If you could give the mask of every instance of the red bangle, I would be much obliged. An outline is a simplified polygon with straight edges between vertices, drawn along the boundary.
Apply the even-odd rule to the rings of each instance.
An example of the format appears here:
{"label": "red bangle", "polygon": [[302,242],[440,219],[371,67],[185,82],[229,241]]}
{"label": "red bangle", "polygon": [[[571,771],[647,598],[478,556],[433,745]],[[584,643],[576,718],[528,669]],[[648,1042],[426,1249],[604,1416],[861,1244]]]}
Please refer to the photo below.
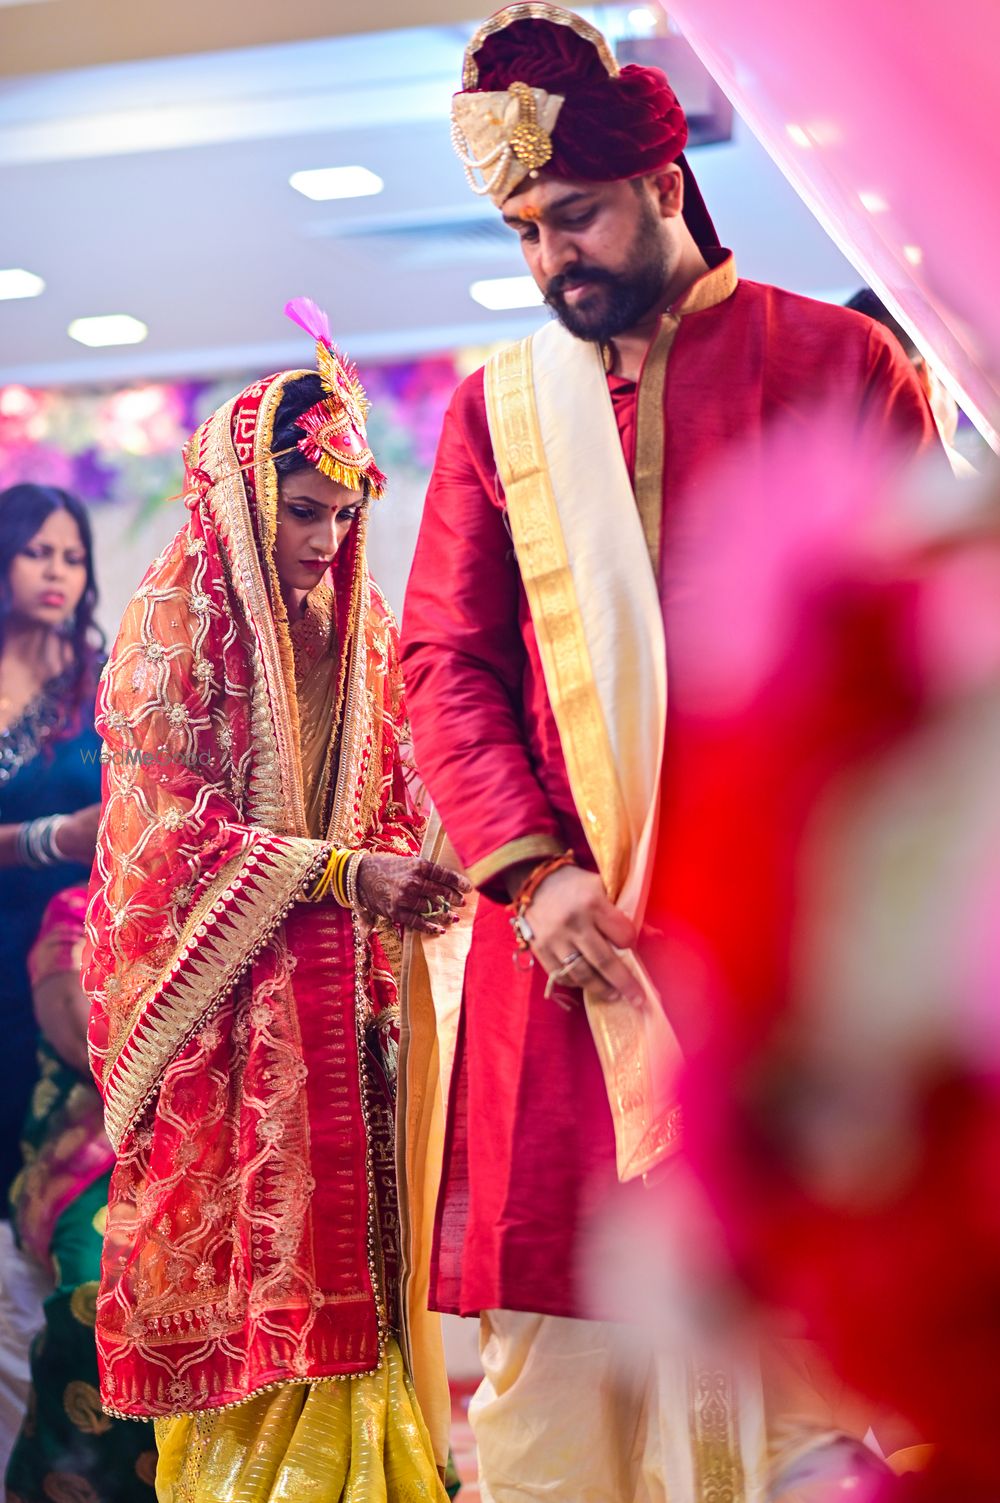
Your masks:
{"label": "red bangle", "polygon": [[510,912],[521,915],[533,899],[539,887],[552,873],[561,868],[575,863],[575,855],[570,849],[558,856],[547,859],[534,868],[524,882],[509,906]]}

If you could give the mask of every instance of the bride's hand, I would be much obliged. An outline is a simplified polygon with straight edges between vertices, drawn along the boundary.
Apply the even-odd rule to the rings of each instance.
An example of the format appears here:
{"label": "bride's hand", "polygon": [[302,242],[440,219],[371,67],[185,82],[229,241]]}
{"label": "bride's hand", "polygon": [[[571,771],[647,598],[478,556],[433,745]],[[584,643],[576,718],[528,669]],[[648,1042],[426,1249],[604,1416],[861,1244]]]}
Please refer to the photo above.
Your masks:
{"label": "bride's hand", "polygon": [[365,855],[359,866],[357,881],[358,901],[370,914],[388,919],[393,923],[430,934],[442,934],[456,919],[471,885],[465,877],[447,868],[419,858],[375,853]]}

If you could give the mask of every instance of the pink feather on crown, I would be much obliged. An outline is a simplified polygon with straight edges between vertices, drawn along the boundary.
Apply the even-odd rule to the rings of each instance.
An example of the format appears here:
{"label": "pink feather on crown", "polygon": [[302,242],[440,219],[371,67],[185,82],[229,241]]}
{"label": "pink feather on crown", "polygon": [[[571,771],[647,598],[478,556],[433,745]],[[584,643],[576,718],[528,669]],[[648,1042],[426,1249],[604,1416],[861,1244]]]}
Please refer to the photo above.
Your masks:
{"label": "pink feather on crown", "polygon": [[369,404],[355,367],[333,346],[329,317],[310,297],[298,297],[285,304],[284,313],[316,341],[317,369],[327,396],[299,418],[296,424],[305,435],[297,447],[313,465],[329,478],[352,489],[367,488],[369,494],[378,499],[384,492],[386,477],[378,467],[367,441],[366,420]]}
{"label": "pink feather on crown", "polygon": [[287,302],[284,309],[285,314],[315,340],[324,344],[328,348],[332,348],[332,336],[328,315],[309,297],[298,297]]}

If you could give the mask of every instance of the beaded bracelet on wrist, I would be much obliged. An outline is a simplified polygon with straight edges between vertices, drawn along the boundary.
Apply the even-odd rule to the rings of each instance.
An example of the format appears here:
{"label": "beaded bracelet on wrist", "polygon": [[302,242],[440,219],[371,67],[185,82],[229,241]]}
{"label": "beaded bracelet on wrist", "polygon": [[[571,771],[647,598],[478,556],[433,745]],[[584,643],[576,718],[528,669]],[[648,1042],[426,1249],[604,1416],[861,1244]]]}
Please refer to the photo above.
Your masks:
{"label": "beaded bracelet on wrist", "polygon": [[544,860],[532,870],[507,908],[515,942],[514,963],[520,969],[529,969],[533,961],[530,947],[535,935],[526,917],[526,911],[542,883],[554,872],[566,866],[575,864],[575,856],[571,849],[559,855]]}
{"label": "beaded bracelet on wrist", "polygon": [[509,905],[512,910],[520,914],[529,906],[542,883],[557,870],[575,863],[575,856],[571,849],[559,855],[546,859],[537,865],[528,876]]}
{"label": "beaded bracelet on wrist", "polygon": [[357,887],[359,870],[366,853],[364,850],[352,852],[351,858],[347,865],[344,884],[349,907],[355,908],[359,907]]}

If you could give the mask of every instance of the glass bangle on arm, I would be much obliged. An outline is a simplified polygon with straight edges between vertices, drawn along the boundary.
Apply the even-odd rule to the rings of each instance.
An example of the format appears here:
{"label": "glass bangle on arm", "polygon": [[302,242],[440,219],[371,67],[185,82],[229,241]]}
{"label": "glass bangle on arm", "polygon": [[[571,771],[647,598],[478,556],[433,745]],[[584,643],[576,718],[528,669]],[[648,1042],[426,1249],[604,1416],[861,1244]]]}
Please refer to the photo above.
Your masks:
{"label": "glass bangle on arm", "polygon": [[363,850],[352,852],[351,857],[347,864],[345,875],[345,888],[348,904],[352,908],[357,908],[359,904],[357,887],[360,868],[366,854]]}
{"label": "glass bangle on arm", "polygon": [[65,862],[66,858],[58,848],[57,840],[59,831],[66,822],[67,816],[63,814],[56,814],[27,821],[19,826],[17,837],[17,851],[20,865],[36,869],[52,866]]}
{"label": "glass bangle on arm", "polygon": [[305,883],[305,900],[311,902],[321,902],[331,894],[340,907],[350,908],[357,907],[357,878],[359,867],[366,852],[345,848],[331,847],[320,866],[319,860]]}

